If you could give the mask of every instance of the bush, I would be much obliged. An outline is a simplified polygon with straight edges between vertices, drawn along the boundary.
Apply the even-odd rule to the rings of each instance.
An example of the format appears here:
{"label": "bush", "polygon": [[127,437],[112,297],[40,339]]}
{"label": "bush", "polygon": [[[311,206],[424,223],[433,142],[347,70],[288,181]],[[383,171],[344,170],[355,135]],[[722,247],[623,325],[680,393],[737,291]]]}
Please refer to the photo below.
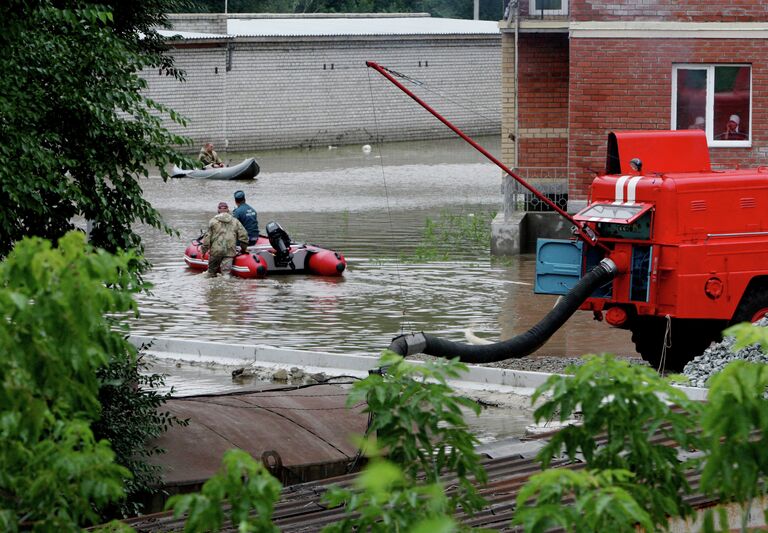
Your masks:
{"label": "bush", "polygon": [[53,249],[49,241],[29,237],[19,242],[0,267],[0,383],[0,524],[5,530],[74,531],[83,525],[100,519],[94,507],[116,502],[124,496],[123,479],[130,478],[130,471],[114,463],[114,453],[108,441],[95,439],[90,425],[99,418],[99,380],[96,374],[117,354],[127,353],[130,349],[121,331],[113,328],[104,318],[105,314],[136,311],[133,296],[140,284],[128,265],[137,258],[131,253],[114,255],[90,249],[81,233],[72,232],[60,239],[58,249]]}

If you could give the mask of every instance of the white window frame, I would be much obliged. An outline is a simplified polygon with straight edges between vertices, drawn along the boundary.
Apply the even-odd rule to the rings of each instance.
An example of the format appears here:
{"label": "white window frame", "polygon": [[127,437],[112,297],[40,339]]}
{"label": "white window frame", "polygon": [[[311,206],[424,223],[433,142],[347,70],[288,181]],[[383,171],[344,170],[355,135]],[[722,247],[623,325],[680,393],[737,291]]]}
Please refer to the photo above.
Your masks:
{"label": "white window frame", "polygon": [[568,15],[568,4],[569,0],[561,0],[561,9],[536,10],[536,4],[537,0],[530,0],[529,5],[529,15],[533,16],[541,14],[548,15]]}
{"label": "white window frame", "polygon": [[[709,147],[732,147],[736,148],[751,147],[753,135],[752,122],[753,109],[752,64],[747,64],[717,63],[719,64],[673,64],[672,78],[671,129],[677,130],[677,83],[678,77],[677,73],[678,69],[693,70],[705,70],[707,74],[705,121],[705,131]],[[750,71],[749,98],[749,119],[748,130],[749,140],[714,140],[714,123],[715,67],[748,67]]]}

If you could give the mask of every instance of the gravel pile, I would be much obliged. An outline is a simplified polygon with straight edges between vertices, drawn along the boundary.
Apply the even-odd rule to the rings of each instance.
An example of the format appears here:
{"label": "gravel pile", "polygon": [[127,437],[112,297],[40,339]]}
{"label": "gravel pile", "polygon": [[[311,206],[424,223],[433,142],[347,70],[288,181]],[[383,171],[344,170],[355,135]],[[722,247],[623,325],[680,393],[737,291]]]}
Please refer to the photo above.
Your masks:
{"label": "gravel pile", "polygon": [[[732,350],[736,340],[732,337],[725,337],[722,342],[714,343],[704,351],[702,355],[696,357],[684,367],[683,374],[689,378],[691,387],[706,387],[706,382],[710,376],[720,371],[729,363],[737,359],[741,359],[753,362],[768,364],[768,357],[757,344],[749,346],[737,351]],[[755,325],[764,327],[768,326],[768,318],[764,318]]]}
{"label": "gravel pile", "polygon": [[[580,366],[587,361],[581,357],[555,356],[529,356],[524,358],[510,359],[497,362],[484,364],[479,366],[486,366],[514,370],[538,372],[549,373],[564,373],[566,367],[573,365]],[[614,356],[618,359],[627,360],[630,364],[645,365],[648,364],[639,357],[626,357]],[[422,354],[419,354],[408,358],[422,360],[434,360],[434,357]]]}

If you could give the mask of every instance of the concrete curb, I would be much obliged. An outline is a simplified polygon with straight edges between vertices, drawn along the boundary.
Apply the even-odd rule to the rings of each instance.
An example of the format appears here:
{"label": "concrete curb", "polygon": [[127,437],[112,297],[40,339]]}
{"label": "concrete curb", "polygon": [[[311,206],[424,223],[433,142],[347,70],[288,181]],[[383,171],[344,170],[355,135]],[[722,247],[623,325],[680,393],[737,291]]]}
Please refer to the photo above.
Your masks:
{"label": "concrete curb", "polygon": [[[147,336],[130,336],[129,340],[135,347],[146,346],[145,353],[159,358],[198,362],[211,362],[228,365],[257,365],[269,368],[284,368],[299,367],[309,373],[322,372],[333,375],[352,375],[358,377],[366,377],[369,370],[377,368],[378,358],[370,356],[284,349],[261,344],[249,345]],[[547,373],[513,370],[469,365],[469,370],[463,380],[451,381],[451,385],[458,389],[510,393],[522,396],[531,396],[536,388],[547,380],[551,374]],[[679,386],[692,400],[706,400],[707,389]],[[416,364],[424,364],[420,361],[410,361]]]}

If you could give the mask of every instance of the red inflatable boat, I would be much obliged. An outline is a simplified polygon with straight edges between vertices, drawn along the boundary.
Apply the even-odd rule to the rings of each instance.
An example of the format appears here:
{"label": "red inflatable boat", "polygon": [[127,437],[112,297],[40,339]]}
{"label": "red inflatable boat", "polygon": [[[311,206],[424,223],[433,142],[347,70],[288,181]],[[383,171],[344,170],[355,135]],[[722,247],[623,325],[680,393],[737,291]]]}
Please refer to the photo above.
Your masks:
{"label": "red inflatable boat", "polygon": [[[276,229],[269,223],[267,229],[271,238],[260,236],[256,244],[248,247],[248,253],[238,255],[233,259],[232,275],[243,278],[262,278],[269,274],[284,274],[288,273],[311,274],[326,276],[340,276],[346,268],[346,260],[340,253],[310,244],[293,243],[278,224]],[[201,254],[200,250],[202,239],[198,238],[192,241],[185,251],[184,260],[189,268],[197,270],[208,270],[208,254]]]}

